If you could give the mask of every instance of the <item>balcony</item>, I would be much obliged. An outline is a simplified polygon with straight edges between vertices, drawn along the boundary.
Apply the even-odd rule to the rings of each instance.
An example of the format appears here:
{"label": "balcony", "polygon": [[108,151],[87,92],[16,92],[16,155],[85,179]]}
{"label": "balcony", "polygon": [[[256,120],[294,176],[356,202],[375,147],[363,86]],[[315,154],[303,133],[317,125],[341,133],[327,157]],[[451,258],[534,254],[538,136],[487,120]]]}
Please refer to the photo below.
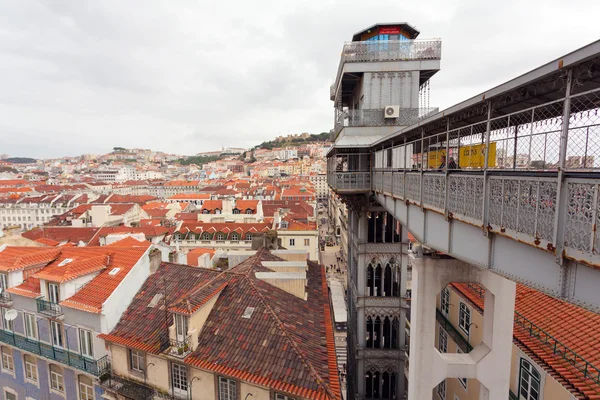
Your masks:
{"label": "balcony", "polygon": [[176,357],[183,358],[189,354],[192,350],[192,343],[191,336],[187,336],[184,340],[180,340],[172,339],[170,341],[169,355]]}
{"label": "balcony", "polygon": [[12,299],[10,293],[9,293],[4,290],[2,290],[2,291],[0,294],[0,304],[8,307],[12,305]]}
{"label": "balcony", "polygon": [[345,63],[369,62],[410,61],[437,60],[441,60],[441,40],[437,39],[431,39],[427,40],[378,41],[367,41],[346,43],[343,48],[342,53],[334,86],[337,87],[342,74]]}
{"label": "balcony", "polygon": [[80,354],[74,353],[64,349],[54,347],[48,344],[27,338],[23,336],[6,331],[0,331],[0,341],[28,352],[36,354],[45,358],[51,360],[73,367],[91,374],[95,376],[100,377],[110,372],[110,362],[107,355],[97,360],[85,357]]}
{"label": "balcony", "polygon": [[334,191],[339,192],[371,192],[371,173],[367,171],[361,172],[330,172],[328,178],[328,182]]}
{"label": "balcony", "polygon": [[416,123],[422,119],[439,112],[439,108],[403,108],[399,109],[399,116],[395,118],[385,118],[384,108],[378,109],[362,109],[338,111],[334,124],[334,130],[336,135],[345,127],[374,127],[397,126],[408,126]]}
{"label": "balcony", "polygon": [[48,301],[41,299],[37,299],[37,309],[38,313],[44,314],[44,315],[55,318],[62,316],[63,314],[61,306],[59,304]]}
{"label": "balcony", "polygon": [[436,319],[440,326],[444,329],[457,345],[463,353],[469,353],[473,348],[471,344],[463,337],[451,323],[443,314],[439,309],[436,309]]}

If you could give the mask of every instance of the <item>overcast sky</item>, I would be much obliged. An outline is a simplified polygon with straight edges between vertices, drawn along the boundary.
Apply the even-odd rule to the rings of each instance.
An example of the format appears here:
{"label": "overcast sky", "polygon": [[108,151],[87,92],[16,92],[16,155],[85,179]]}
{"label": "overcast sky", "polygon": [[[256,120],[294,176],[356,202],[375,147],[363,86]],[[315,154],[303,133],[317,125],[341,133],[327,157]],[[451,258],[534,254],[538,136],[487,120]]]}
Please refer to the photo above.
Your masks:
{"label": "overcast sky", "polygon": [[356,32],[376,22],[406,21],[421,31],[421,38],[442,38],[442,70],[432,79],[430,105],[445,108],[600,38],[599,0],[507,0],[500,2],[485,0],[397,1],[269,0],[242,1],[168,0],[0,0],[0,152],[14,156],[53,157],[106,153],[114,146],[148,148],[181,154],[193,154],[229,146],[250,147],[279,134],[329,131],[333,124],[333,104],[329,99],[329,87],[335,76],[342,46]]}

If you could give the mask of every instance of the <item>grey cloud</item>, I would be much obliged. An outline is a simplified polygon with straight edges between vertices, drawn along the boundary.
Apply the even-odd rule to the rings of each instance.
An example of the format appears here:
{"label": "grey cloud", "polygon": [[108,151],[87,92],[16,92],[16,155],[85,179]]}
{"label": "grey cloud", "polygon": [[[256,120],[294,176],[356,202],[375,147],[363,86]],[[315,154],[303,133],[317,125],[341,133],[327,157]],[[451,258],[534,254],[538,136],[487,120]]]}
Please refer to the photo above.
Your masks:
{"label": "grey cloud", "polygon": [[501,4],[471,0],[452,1],[421,1],[418,5],[389,0],[375,2],[324,0],[233,2],[214,2],[193,0],[95,1],[22,0],[0,4],[0,153],[46,157],[104,152],[117,145],[189,154],[231,145],[252,146],[281,133],[307,131],[317,133],[332,128],[332,104],[328,98],[328,87],[335,77],[342,45],[355,32],[375,22],[406,21],[418,27],[423,38],[441,37],[443,41],[442,70],[432,79],[431,106],[447,107],[598,38],[595,17],[600,10],[595,1],[506,1]]}

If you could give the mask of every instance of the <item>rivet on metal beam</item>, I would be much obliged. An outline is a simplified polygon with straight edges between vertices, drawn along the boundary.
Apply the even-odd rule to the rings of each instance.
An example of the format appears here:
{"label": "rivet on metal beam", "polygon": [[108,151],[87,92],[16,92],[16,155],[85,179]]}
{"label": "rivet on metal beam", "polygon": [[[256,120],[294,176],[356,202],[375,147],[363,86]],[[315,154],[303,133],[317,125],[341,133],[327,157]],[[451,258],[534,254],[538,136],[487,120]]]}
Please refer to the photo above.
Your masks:
{"label": "rivet on metal beam", "polygon": [[564,60],[559,60],[558,63],[558,68],[561,69],[562,69],[564,64]]}

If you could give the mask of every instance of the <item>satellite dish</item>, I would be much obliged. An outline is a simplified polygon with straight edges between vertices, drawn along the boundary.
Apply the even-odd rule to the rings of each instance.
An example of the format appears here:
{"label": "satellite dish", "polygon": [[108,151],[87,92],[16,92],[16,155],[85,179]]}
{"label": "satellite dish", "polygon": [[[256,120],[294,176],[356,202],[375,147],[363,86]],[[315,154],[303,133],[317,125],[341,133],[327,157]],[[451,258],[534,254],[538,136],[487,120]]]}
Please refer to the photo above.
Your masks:
{"label": "satellite dish", "polygon": [[8,321],[12,321],[16,319],[18,315],[18,311],[13,309],[9,310],[5,313],[4,318]]}

